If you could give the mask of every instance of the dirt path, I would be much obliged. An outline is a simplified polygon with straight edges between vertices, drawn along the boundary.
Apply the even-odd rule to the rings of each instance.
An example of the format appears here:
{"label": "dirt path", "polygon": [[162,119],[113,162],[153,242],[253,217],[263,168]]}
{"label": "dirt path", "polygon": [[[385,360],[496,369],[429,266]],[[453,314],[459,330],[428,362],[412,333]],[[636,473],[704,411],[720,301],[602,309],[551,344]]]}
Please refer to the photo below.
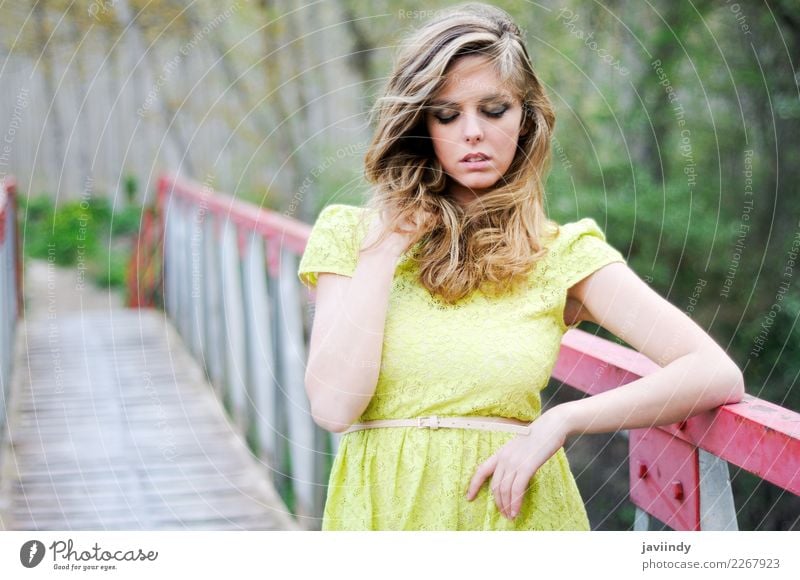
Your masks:
{"label": "dirt path", "polygon": [[27,259],[24,266],[22,287],[24,298],[23,316],[30,319],[65,314],[78,314],[89,311],[108,310],[124,307],[123,299],[119,291],[97,287],[85,271],[74,268],[64,268],[46,260]]}

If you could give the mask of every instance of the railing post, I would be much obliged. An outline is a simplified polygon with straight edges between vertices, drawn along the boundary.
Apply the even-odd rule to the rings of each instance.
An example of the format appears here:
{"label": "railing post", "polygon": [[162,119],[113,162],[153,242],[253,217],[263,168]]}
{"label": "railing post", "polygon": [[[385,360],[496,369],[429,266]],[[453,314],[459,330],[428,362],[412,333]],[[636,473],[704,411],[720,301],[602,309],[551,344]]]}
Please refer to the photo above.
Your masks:
{"label": "railing post", "polygon": [[20,249],[17,225],[17,200],[16,181],[12,176],[0,177],[0,468],[3,465],[7,416],[7,402],[10,392],[10,384],[12,376],[16,346],[16,332],[19,316],[23,309],[23,298],[21,292],[21,264]]}
{"label": "railing post", "polygon": [[175,243],[176,233],[176,221],[175,213],[176,199],[173,194],[169,193],[165,196],[163,209],[164,239],[163,259],[164,263],[164,295],[165,309],[168,315],[177,326],[177,280]]}
{"label": "railing post", "polygon": [[188,217],[189,209],[186,200],[179,199],[176,208],[175,215],[178,226],[175,230],[178,234],[176,242],[177,273],[178,277],[177,290],[178,302],[177,306],[178,318],[178,328],[185,344],[191,348],[191,302],[190,298],[191,286],[189,280],[190,273],[189,264],[190,255]]}
{"label": "railing post", "polygon": [[206,313],[204,320],[205,343],[207,347],[205,358],[206,372],[219,399],[223,400],[224,389],[223,385],[225,372],[224,365],[222,298],[222,283],[220,273],[220,232],[219,215],[207,217],[203,227],[204,231],[203,242],[204,251],[203,272],[203,300]]}
{"label": "railing post", "polygon": [[10,250],[14,266],[13,268],[15,283],[13,287],[16,298],[14,305],[14,318],[16,327],[16,321],[20,316],[24,308],[24,297],[22,291],[23,261],[19,227],[18,210],[19,212],[17,184],[15,178],[10,178],[10,182],[7,189],[9,196],[10,205],[13,216],[10,218],[11,230],[7,235],[12,238],[12,245]]}
{"label": "railing post", "polygon": [[338,453],[338,449],[340,445],[341,439],[343,435],[342,433],[330,433],[331,451],[334,456]]}
{"label": "railing post", "polygon": [[[301,313],[299,285],[296,275],[297,262],[295,255],[282,248],[279,261],[280,271],[278,278],[279,309],[276,315],[281,338],[279,343],[281,383],[286,394],[289,444],[291,456],[293,485],[297,499],[297,512],[299,516],[318,518],[321,514],[324,497],[324,485],[322,481],[322,468],[325,458],[320,452],[324,436],[313,421],[305,388],[304,371],[306,352]],[[308,522],[301,522],[307,528]]]}
{"label": "railing post", "polygon": [[4,229],[5,244],[7,253],[8,275],[9,316],[13,323],[12,327],[16,327],[16,321],[19,315],[19,311],[21,307],[21,301],[17,299],[20,285],[20,273],[19,268],[20,256],[17,250],[17,207],[15,189],[13,185],[7,188],[6,210],[5,215],[6,222]]}
{"label": "railing post", "polygon": [[280,273],[277,265],[280,259],[274,257],[280,255],[280,245],[271,241],[266,248],[269,257],[268,280],[268,297],[271,315],[270,320],[270,334],[273,347],[274,377],[273,403],[275,412],[272,417],[276,434],[274,452],[275,470],[273,478],[276,487],[285,498],[288,492],[296,496],[291,475],[291,456],[290,445],[288,441],[289,425],[288,413],[289,409],[289,404],[283,378],[283,367],[284,363],[282,353],[285,348],[282,342],[283,338],[279,282]]}
{"label": "railing post", "polygon": [[[6,409],[6,402],[10,393],[11,373],[10,365],[14,350],[14,328],[12,320],[11,300],[14,294],[11,290],[14,282],[13,276],[9,276],[8,228],[5,226],[9,212],[8,201],[5,190],[6,184],[0,180],[0,217],[3,221],[4,230],[0,232],[0,442],[4,441],[5,437]],[[1,453],[4,446],[0,446]]]}
{"label": "railing post", "polygon": [[192,217],[190,231],[190,260],[189,264],[190,276],[190,297],[192,306],[191,327],[193,354],[199,362],[204,362],[209,350],[205,331],[208,314],[206,307],[206,288],[204,278],[209,274],[205,270],[206,259],[205,255],[206,249],[205,239],[206,231],[204,225],[205,214],[203,208],[192,207]]}
{"label": "railing post", "polygon": [[637,506],[635,507],[634,531],[648,531],[649,529],[650,518],[649,514]]}
{"label": "railing post", "polygon": [[729,474],[728,463],[724,460],[704,450],[699,449],[700,489],[700,529],[706,531],[738,531],[738,524]]}
{"label": "railing post", "polygon": [[224,349],[226,364],[225,383],[230,398],[231,414],[235,423],[240,426],[244,425],[246,416],[245,385],[246,361],[244,339],[244,318],[242,298],[240,257],[238,250],[237,229],[230,219],[225,219],[222,230],[222,246],[220,275],[223,283],[222,299],[225,329],[224,333],[225,341]]}
{"label": "railing post", "polygon": [[270,329],[269,299],[264,245],[264,241],[260,236],[252,235],[247,241],[248,246],[244,262],[243,277],[243,293],[247,339],[247,367],[250,398],[253,402],[253,417],[260,455],[268,465],[275,466],[275,444],[276,434],[274,421],[275,415],[274,391],[275,387],[275,363],[273,355],[274,351]]}
{"label": "railing post", "polygon": [[201,274],[202,247],[202,228],[203,208],[195,205],[187,204],[186,219],[186,252],[188,256],[186,263],[187,276],[185,282],[186,289],[185,298],[187,305],[187,334],[185,341],[196,359],[200,359],[204,350],[203,339],[203,323],[204,313],[199,278]]}

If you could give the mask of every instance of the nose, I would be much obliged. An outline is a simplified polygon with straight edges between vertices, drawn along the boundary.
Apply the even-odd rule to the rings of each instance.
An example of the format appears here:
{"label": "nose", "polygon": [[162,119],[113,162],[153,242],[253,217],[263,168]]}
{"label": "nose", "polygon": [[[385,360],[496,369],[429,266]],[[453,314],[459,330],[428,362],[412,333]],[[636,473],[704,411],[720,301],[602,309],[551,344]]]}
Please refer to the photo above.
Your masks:
{"label": "nose", "polygon": [[469,143],[477,142],[481,140],[483,136],[483,131],[480,120],[476,114],[464,113],[464,118],[463,131],[465,140]]}

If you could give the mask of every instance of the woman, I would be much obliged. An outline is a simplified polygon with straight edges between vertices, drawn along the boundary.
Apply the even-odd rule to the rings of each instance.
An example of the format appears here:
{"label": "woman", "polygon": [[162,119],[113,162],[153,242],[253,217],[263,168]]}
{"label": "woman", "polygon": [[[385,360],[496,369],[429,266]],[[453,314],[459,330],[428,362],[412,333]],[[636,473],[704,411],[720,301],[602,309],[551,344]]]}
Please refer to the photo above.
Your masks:
{"label": "woman", "polygon": [[[626,264],[591,217],[559,226],[544,215],[543,188],[554,121],[553,109],[534,72],[518,28],[504,11],[480,3],[456,7],[420,29],[403,44],[384,96],[376,102],[377,131],[365,159],[365,175],[375,189],[366,209],[336,203],[324,209],[312,230],[298,273],[303,283],[316,288],[316,308],[305,381],[313,418],[323,429],[344,433],[332,469],[322,529],[509,530],[589,530],[588,518],[562,446],[568,436],[674,423],[717,406],[740,400],[744,391],[742,374],[725,352],[688,317],[652,291]],[[556,406],[541,414],[540,392],[547,384],[564,332],[584,319],[602,325],[663,366],[660,371],[610,392]]]}

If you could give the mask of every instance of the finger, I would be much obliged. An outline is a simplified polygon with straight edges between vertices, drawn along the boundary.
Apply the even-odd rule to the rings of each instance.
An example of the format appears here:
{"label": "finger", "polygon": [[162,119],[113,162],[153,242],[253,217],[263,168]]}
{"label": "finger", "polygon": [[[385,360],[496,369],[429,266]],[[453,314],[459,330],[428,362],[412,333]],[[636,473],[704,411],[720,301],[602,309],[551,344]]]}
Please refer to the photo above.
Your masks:
{"label": "finger", "polygon": [[500,484],[500,493],[503,506],[503,513],[506,518],[511,518],[512,500],[513,500],[512,493],[512,486],[516,476],[516,469],[510,469],[504,472],[503,478]]}
{"label": "finger", "polygon": [[467,493],[467,500],[470,501],[473,499],[484,482],[494,471],[497,461],[496,455],[494,455],[478,467],[470,482]]}
{"label": "finger", "polygon": [[513,519],[519,514],[524,496],[528,488],[530,478],[523,472],[517,471],[514,480],[511,485],[510,516]]}
{"label": "finger", "polygon": [[495,470],[494,474],[492,476],[491,490],[497,507],[501,514],[505,515],[505,507],[504,498],[502,490],[502,486],[504,474],[504,468],[502,464],[499,464]]}

